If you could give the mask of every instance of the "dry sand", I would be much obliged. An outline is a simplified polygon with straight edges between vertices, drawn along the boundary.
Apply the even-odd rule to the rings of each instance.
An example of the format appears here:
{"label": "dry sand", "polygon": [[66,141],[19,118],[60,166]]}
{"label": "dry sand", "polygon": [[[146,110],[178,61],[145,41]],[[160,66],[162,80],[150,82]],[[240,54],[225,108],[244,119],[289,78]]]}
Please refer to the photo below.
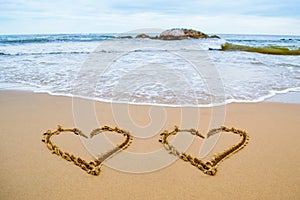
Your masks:
{"label": "dry sand", "polygon": [[[226,112],[225,125],[229,127],[234,126],[248,131],[250,136],[250,142],[244,149],[223,162],[220,166],[216,176],[208,176],[189,164],[179,160],[167,167],[154,172],[141,174],[124,173],[103,165],[100,176],[90,176],[76,166],[52,154],[41,141],[43,132],[49,129],[55,130],[58,124],[68,127],[74,127],[72,107],[72,98],[53,96],[46,94],[36,94],[27,92],[4,91],[0,92],[0,120],[1,124],[0,135],[0,159],[1,163],[0,174],[0,199],[300,199],[300,147],[299,143],[300,123],[300,104],[263,103],[233,104],[227,105]],[[83,146],[80,139],[71,135],[57,136],[55,142],[65,150],[90,160],[90,155]],[[111,104],[97,102],[95,108],[100,124],[113,126],[117,124],[114,120],[111,109]],[[161,147],[157,140],[157,134],[148,140],[136,140],[127,150],[144,152]],[[149,106],[130,106],[133,121],[142,126],[152,121],[147,112]],[[180,120],[180,108],[166,108],[167,118],[163,128],[172,129]],[[211,108],[201,108],[201,119],[198,125],[201,132],[206,132],[212,112]],[[216,152],[223,149],[226,145],[236,142],[235,138],[227,138],[222,136],[214,150]],[[124,127],[132,132],[141,131],[132,126],[124,120]],[[199,148],[195,143],[189,151],[194,152],[193,148]],[[192,112],[192,108],[186,108],[187,112]]]}

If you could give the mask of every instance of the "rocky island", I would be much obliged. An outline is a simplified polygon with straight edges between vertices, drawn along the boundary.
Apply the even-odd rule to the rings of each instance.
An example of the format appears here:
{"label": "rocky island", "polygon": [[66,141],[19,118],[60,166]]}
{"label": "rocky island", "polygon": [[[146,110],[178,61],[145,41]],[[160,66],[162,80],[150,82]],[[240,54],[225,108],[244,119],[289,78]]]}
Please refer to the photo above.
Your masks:
{"label": "rocky island", "polygon": [[219,36],[215,35],[210,36],[202,32],[191,29],[181,29],[175,28],[173,29],[169,29],[164,31],[158,36],[152,37],[146,34],[140,34],[135,37],[138,38],[147,38],[151,39],[168,40],[181,40],[191,38],[195,39],[216,38],[220,38]]}

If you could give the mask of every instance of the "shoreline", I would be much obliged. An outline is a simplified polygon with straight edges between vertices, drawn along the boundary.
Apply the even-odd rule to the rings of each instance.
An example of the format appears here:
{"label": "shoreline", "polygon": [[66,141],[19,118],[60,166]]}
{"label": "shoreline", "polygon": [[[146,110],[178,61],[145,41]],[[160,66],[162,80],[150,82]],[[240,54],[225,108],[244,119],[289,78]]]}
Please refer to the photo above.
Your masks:
{"label": "shoreline", "polygon": [[300,90],[293,88],[287,89],[283,91],[277,92],[273,92],[265,97],[261,97],[258,99],[250,101],[246,100],[240,101],[234,100],[230,100],[225,103],[215,104],[216,105],[209,104],[201,105],[191,105],[187,104],[185,105],[165,104],[161,104],[132,102],[114,101],[96,98],[93,98],[81,96],[75,96],[71,94],[62,94],[54,93],[46,91],[33,91],[29,89],[17,89],[10,88],[6,89],[0,89],[0,93],[4,93],[8,92],[16,93],[20,92],[23,93],[44,94],[52,96],[72,98],[98,102],[103,103],[124,104],[140,106],[150,106],[159,107],[182,108],[211,108],[215,107],[224,106],[232,104],[240,104],[246,103],[244,104],[261,103],[273,103],[296,104],[300,104]]}
{"label": "shoreline", "polygon": [[[28,199],[70,199],[91,198],[110,199],[197,199],[201,198],[218,199],[296,199],[300,197],[299,188],[300,148],[298,144],[300,124],[300,104],[271,103],[267,102],[257,103],[234,103],[226,105],[225,126],[246,130],[250,136],[249,144],[245,148],[222,163],[219,167],[216,176],[208,176],[189,164],[178,159],[172,164],[153,172],[136,174],[122,172],[112,168],[107,165],[122,156],[122,152],[105,163],[99,176],[90,176],[76,166],[52,154],[41,141],[43,132],[49,129],[55,130],[58,124],[68,128],[76,127],[82,129],[85,133],[96,127],[75,126],[72,98],[60,96],[14,91],[6,92],[0,91],[1,124],[0,157],[2,164],[0,171],[0,195],[1,199],[23,198]],[[151,106],[131,105],[126,108],[108,103],[79,100],[83,102],[93,103],[97,120],[101,125],[118,126],[123,129],[128,130],[135,136],[148,132],[144,139],[135,139],[128,149],[129,152],[139,152],[144,153],[162,147],[158,140],[160,131],[167,129],[171,130],[182,120],[186,120],[183,128],[196,128],[202,133],[206,133],[211,126],[212,108],[179,108],[163,107],[165,112],[154,116],[156,110],[148,111]],[[80,138],[66,135],[58,136],[55,141],[62,148],[86,159],[92,158]],[[226,146],[234,144],[237,138],[221,136],[215,147],[205,160],[209,159],[212,154],[222,151]],[[187,151],[196,156],[201,140],[196,140]],[[151,130],[149,123],[163,122],[159,130]],[[193,121],[194,110],[199,110],[199,121]],[[120,115],[126,111],[132,115],[130,119]],[[151,160],[140,164],[145,167],[151,164]],[[182,116],[183,111],[188,115]]]}

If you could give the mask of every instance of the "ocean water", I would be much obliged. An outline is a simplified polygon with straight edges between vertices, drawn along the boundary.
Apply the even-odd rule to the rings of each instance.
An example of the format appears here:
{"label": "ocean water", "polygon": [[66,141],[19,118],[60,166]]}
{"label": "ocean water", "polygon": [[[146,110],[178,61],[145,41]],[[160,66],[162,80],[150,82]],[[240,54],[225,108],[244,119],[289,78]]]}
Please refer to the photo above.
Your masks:
{"label": "ocean water", "polygon": [[[176,41],[162,41],[146,39],[122,39],[116,34],[57,34],[55,35],[0,35],[0,90],[6,90],[10,89],[27,90],[38,92],[46,92],[56,95],[78,96],[95,99],[101,101],[113,101],[140,104],[148,104],[178,106],[194,106],[205,107],[232,102],[258,102],[280,94],[292,92],[300,92],[300,36],[243,35],[220,35],[221,39],[208,39]],[[227,44],[231,48],[224,48]]]}

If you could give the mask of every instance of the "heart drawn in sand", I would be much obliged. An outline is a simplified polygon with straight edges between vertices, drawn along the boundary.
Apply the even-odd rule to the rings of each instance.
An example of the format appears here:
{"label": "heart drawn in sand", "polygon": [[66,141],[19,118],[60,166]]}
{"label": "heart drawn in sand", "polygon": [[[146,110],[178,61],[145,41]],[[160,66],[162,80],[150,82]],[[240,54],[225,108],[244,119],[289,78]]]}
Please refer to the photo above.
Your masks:
{"label": "heart drawn in sand", "polygon": [[45,137],[41,140],[47,145],[47,147],[52,153],[57,155],[63,158],[68,161],[72,162],[76,165],[78,166],[89,174],[94,175],[96,176],[100,174],[102,163],[107,159],[118,153],[123,150],[124,150],[130,145],[133,138],[131,134],[127,131],[118,128],[118,127],[113,128],[106,126],[101,127],[103,128],[98,128],[94,130],[90,133],[90,139],[94,136],[103,132],[113,132],[124,135],[125,139],[122,143],[115,146],[114,148],[103,154],[96,159],[89,162],[81,158],[69,153],[63,151],[57,146],[52,142],[50,138],[54,135],[58,135],[64,132],[74,133],[76,135],[82,136],[86,138],[88,138],[87,136],[83,134],[80,130],[76,128],[70,129],[64,129],[59,125],[57,130],[53,132],[52,133],[50,129],[42,135]]}
{"label": "heart drawn in sand", "polygon": [[205,138],[199,132],[194,129],[184,130],[180,130],[176,125],[174,131],[168,132],[167,130],[160,134],[162,138],[158,141],[163,144],[165,148],[169,153],[179,157],[181,159],[191,164],[208,175],[212,175],[212,176],[216,174],[218,165],[223,161],[239,151],[244,148],[247,144],[249,139],[249,135],[246,131],[240,130],[233,128],[228,128],[223,126],[219,128],[210,130],[207,135],[207,137],[209,137],[217,133],[224,132],[229,133],[229,132],[240,135],[242,138],[238,143],[225,150],[224,152],[216,154],[211,160],[206,162],[201,160],[201,159],[194,157],[184,152],[179,152],[174,146],[170,145],[168,141],[168,137],[171,135],[175,135],[179,132],[189,132],[193,135],[203,138]]}

